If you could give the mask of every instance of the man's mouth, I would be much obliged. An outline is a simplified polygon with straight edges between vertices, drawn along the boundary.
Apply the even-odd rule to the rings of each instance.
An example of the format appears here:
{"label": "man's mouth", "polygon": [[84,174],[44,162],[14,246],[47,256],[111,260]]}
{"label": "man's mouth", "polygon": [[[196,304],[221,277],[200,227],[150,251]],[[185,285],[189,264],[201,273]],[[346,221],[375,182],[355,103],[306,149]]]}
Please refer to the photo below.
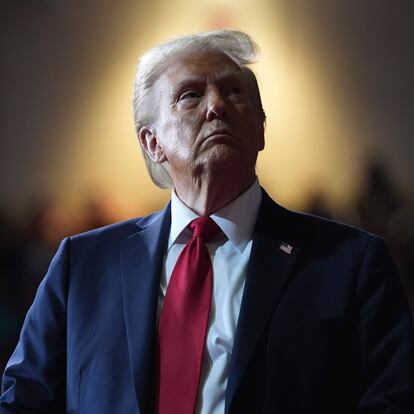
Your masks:
{"label": "man's mouth", "polygon": [[208,135],[207,135],[206,139],[223,136],[223,137],[226,136],[234,137],[234,136],[229,130],[225,129],[219,129],[215,130]]}

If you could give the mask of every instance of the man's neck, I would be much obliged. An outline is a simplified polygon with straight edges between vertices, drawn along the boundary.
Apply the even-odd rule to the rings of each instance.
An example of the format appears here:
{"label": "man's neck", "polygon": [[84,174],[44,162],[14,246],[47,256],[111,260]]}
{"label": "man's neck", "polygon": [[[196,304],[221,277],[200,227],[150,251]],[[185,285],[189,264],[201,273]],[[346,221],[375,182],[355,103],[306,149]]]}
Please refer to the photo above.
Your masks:
{"label": "man's neck", "polygon": [[254,171],[252,173],[243,177],[243,174],[235,175],[234,177],[229,174],[223,173],[220,178],[206,176],[193,178],[192,180],[175,180],[175,192],[182,202],[193,211],[200,216],[209,216],[222,208],[245,191],[252,185],[256,178]]}

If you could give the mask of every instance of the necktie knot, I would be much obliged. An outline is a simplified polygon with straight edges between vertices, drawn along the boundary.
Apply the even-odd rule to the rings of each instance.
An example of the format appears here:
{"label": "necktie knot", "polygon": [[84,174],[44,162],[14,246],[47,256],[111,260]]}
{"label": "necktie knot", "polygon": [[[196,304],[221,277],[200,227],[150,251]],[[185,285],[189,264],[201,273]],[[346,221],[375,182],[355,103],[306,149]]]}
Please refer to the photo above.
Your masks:
{"label": "necktie knot", "polygon": [[191,222],[188,226],[193,233],[193,236],[200,238],[206,243],[216,236],[221,230],[217,224],[209,217],[204,217],[204,216],[196,219]]}

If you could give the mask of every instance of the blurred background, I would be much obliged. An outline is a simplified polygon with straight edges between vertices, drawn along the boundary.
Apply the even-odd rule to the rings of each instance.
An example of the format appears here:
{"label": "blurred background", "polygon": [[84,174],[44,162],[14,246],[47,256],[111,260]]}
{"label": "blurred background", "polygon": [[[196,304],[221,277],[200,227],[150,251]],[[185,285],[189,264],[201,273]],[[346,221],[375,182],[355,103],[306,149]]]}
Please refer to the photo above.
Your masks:
{"label": "blurred background", "polygon": [[238,28],[249,33],[261,47],[260,61],[252,67],[258,76],[267,117],[266,148],[259,156],[258,173],[261,183],[278,202],[290,208],[310,212],[360,226],[385,238],[395,259],[410,300],[414,302],[414,139],[414,3],[410,0],[379,1],[329,0],[120,0],[0,0],[0,294],[0,371],[15,346],[22,321],[59,242],[64,236],[162,208],[169,198],[169,191],[157,189],[148,178],[135,135],[131,107],[132,85],[137,57],[156,43],[177,35],[226,27]]}

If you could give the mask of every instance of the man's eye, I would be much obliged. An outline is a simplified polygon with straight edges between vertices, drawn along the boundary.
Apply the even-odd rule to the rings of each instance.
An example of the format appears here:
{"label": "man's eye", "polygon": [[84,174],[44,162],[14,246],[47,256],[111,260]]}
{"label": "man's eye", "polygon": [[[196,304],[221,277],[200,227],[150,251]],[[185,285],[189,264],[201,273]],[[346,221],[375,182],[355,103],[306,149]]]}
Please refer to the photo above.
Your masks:
{"label": "man's eye", "polygon": [[180,101],[183,100],[196,99],[200,97],[200,94],[198,92],[194,91],[188,91],[180,95],[179,99]]}

